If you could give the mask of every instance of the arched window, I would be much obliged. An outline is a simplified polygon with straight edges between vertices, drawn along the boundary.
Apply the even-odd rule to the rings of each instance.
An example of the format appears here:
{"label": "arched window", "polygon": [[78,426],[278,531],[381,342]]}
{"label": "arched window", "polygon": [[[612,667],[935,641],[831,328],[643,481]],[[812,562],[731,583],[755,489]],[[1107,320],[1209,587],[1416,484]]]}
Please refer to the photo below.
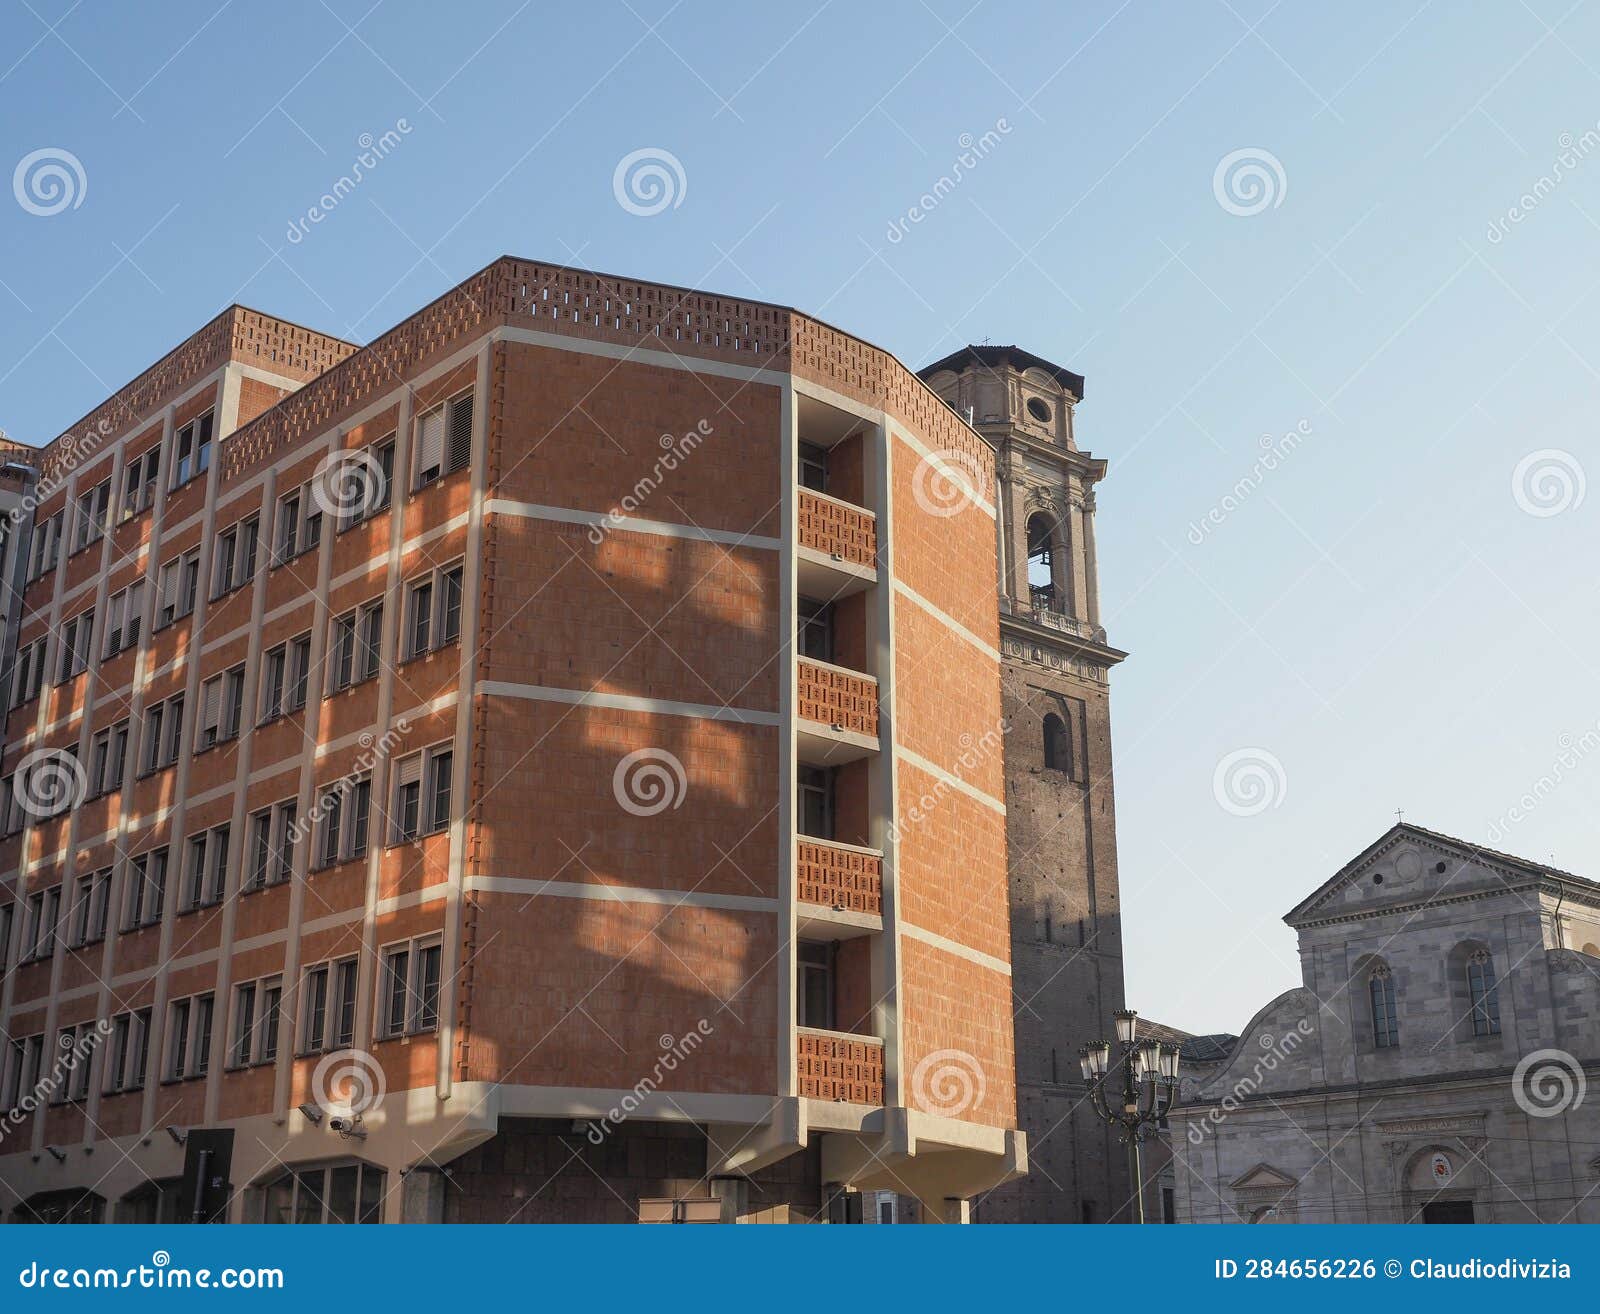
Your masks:
{"label": "arched window", "polygon": [[1369,983],[1374,1040],[1376,1048],[1398,1047],[1399,1040],[1395,989],[1391,972],[1387,965],[1380,965],[1372,970]]}
{"label": "arched window", "polygon": [[1033,606],[1049,609],[1059,609],[1055,584],[1054,561],[1057,544],[1056,529],[1050,517],[1042,513],[1031,516],[1027,525],[1028,559],[1028,582]]}
{"label": "arched window", "polygon": [[1471,1009],[1472,1030],[1475,1036],[1499,1035],[1500,1029],[1497,982],[1492,958],[1486,949],[1478,949],[1469,957],[1467,965],[1467,986]]}
{"label": "arched window", "polygon": [[1046,715],[1043,722],[1044,765],[1048,769],[1059,770],[1070,775],[1072,771],[1072,757],[1070,740],[1065,722],[1061,716],[1053,712]]}

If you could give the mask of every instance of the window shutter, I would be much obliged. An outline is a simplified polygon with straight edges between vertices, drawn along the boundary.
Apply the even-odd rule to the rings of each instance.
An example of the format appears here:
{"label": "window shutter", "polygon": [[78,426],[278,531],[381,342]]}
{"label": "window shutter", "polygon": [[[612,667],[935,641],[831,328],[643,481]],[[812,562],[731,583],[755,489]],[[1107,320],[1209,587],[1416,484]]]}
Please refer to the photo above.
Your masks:
{"label": "window shutter", "polygon": [[396,784],[401,787],[420,783],[422,775],[423,756],[420,752],[401,761],[398,766],[396,777]]}
{"label": "window shutter", "polygon": [[124,620],[124,646],[133,646],[139,642],[143,608],[143,582],[131,586],[127,593],[126,612]]}
{"label": "window shutter", "polygon": [[449,473],[466,467],[470,462],[472,439],[473,415],[473,394],[470,392],[450,403],[445,473]]}
{"label": "window shutter", "polygon": [[214,678],[206,683],[202,711],[201,728],[202,740],[206,743],[214,742],[220,722],[221,694],[221,678]]}
{"label": "window shutter", "polygon": [[416,475],[421,478],[429,471],[437,471],[442,465],[444,444],[445,410],[440,408],[422,417],[419,423]]}

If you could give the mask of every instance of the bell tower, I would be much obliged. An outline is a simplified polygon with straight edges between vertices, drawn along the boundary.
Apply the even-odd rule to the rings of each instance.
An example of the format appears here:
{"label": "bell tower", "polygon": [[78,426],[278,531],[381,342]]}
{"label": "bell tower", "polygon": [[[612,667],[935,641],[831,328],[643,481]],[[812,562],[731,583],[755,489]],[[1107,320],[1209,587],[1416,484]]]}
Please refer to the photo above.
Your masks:
{"label": "bell tower", "polygon": [[980,345],[964,348],[920,371],[922,379],[997,448],[999,605],[1006,739],[1005,762],[1013,985],[1019,1116],[1028,1137],[1029,1175],[974,1203],[974,1219],[986,1221],[1106,1222],[1128,1217],[1131,1192],[1122,1148],[1089,1106],[1077,1059],[1080,1046],[1113,1032],[1112,1013],[1125,1005],[1109,717],[1109,672],[1127,654],[1110,646],[1101,622],[1095,542],[1095,489],[1107,466],[1078,447],[1074,412],[1084,393],[1083,377],[1016,347]]}

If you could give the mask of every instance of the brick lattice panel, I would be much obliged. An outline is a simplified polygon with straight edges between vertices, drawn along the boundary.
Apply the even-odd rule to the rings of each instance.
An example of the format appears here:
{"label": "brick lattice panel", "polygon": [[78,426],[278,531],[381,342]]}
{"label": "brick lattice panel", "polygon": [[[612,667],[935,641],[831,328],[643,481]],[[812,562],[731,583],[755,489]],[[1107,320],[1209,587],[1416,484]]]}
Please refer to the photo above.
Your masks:
{"label": "brick lattice panel", "polygon": [[839,910],[881,916],[882,880],[882,856],[820,842],[801,839],[797,848],[797,880],[799,901]]}
{"label": "brick lattice panel", "polygon": [[823,497],[808,489],[801,489],[798,508],[799,536],[801,544],[832,556],[870,568],[875,566],[877,550],[876,522],[872,513]]}
{"label": "brick lattice panel", "polygon": [[870,677],[856,674],[801,659],[798,671],[798,698],[799,714],[803,719],[841,728],[872,737],[878,736],[878,694],[876,682]]}
{"label": "brick lattice panel", "polygon": [[878,1043],[841,1036],[802,1032],[797,1035],[799,1093],[808,1098],[881,1106],[884,1098],[884,1072],[883,1047]]}

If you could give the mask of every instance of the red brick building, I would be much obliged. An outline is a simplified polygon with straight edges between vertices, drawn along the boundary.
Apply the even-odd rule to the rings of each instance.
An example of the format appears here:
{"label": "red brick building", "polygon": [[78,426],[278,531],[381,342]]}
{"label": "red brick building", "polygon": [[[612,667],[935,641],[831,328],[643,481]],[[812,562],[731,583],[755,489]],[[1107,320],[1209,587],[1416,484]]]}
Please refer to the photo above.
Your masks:
{"label": "red brick building", "polygon": [[965,1200],[1026,1169],[1014,1082],[992,446],[888,353],[789,309],[503,258],[363,348],[233,306],[33,457],[38,472],[12,539],[19,557],[0,800],[0,1211],[5,1217],[142,1220],[174,1216],[187,1149],[221,1128],[233,1221],[849,1217],[860,1190],[916,1195],[931,1216],[964,1217]]}

